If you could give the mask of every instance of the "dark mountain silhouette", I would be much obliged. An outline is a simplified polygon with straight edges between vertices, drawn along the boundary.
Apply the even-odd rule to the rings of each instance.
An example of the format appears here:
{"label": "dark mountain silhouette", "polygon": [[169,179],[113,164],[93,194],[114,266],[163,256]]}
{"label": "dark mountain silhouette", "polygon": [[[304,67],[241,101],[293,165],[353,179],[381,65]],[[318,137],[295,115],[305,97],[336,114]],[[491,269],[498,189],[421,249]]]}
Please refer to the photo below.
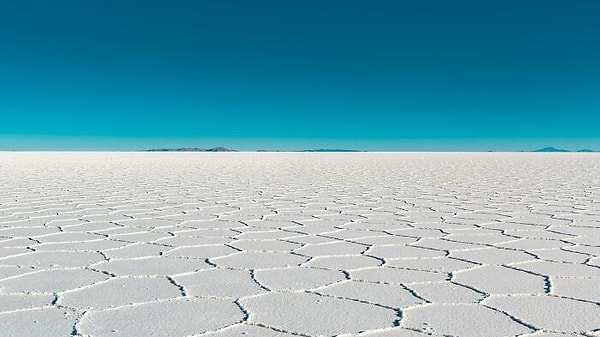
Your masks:
{"label": "dark mountain silhouette", "polygon": [[347,149],[309,149],[307,150],[302,150],[297,152],[360,152],[362,151]]}
{"label": "dark mountain silhouette", "polygon": [[150,149],[146,151],[149,152],[237,152],[236,150],[228,149],[224,147],[216,147],[207,149],[197,148],[177,148],[171,149],[167,148],[159,149]]}
{"label": "dark mountain silhouette", "polygon": [[590,153],[597,152],[592,150],[587,149],[583,149],[575,151],[571,151],[564,149],[560,149],[552,147],[548,147],[540,149],[533,151],[534,152],[571,152],[586,153]]}
{"label": "dark mountain silhouette", "polygon": [[230,149],[223,147],[215,147],[210,149],[204,150],[207,152],[237,152],[237,150]]}
{"label": "dark mountain silhouette", "polygon": [[[149,149],[144,151],[149,152],[239,152],[236,150],[230,149],[223,147],[215,147],[206,149],[202,148],[188,147],[190,148],[171,148]],[[323,149],[315,149],[295,150],[297,151],[290,150],[260,149],[255,152],[367,152],[363,151],[351,149],[329,149],[325,148]],[[591,150],[587,149],[583,149],[575,151],[570,151],[565,149],[561,149],[553,147],[546,147],[530,152],[557,153],[571,152],[584,153],[591,153],[598,152]],[[490,152],[495,152],[493,151],[487,151]],[[523,152],[528,152],[526,151],[520,151]]]}
{"label": "dark mountain silhouette", "polygon": [[548,147],[540,149],[533,151],[534,152],[570,152],[570,151],[563,149],[559,149],[552,147]]}
{"label": "dark mountain silhouette", "polygon": [[358,150],[344,149],[315,149],[295,150],[272,150],[260,149],[255,152],[363,152]]}

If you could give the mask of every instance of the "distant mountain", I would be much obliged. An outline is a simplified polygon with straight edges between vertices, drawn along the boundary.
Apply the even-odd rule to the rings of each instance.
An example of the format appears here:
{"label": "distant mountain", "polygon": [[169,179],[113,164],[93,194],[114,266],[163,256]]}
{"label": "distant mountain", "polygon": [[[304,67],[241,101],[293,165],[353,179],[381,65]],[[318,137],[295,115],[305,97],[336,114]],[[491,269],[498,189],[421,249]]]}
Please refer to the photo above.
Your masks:
{"label": "distant mountain", "polygon": [[310,149],[308,150],[302,150],[297,152],[362,152],[358,150],[344,149]]}
{"label": "distant mountain", "polygon": [[[202,148],[168,148],[154,149],[144,150],[147,152],[239,152],[236,150],[230,149],[223,147],[214,147],[206,149]],[[313,152],[317,153],[330,152],[366,152],[364,151],[349,149],[329,149],[325,148],[323,149],[309,149],[293,151],[287,150],[260,149],[255,152]],[[546,147],[530,152],[556,153],[572,152],[568,150],[564,149],[560,149],[553,147]],[[587,149],[583,149],[573,152],[584,153],[593,153],[599,151],[595,151]],[[493,152],[492,150],[487,152]],[[520,151],[523,152],[528,152],[526,151]]]}
{"label": "distant mountain", "polygon": [[207,149],[197,148],[178,148],[170,149],[166,148],[160,149],[150,149],[146,151],[149,152],[237,152],[236,150],[228,149],[224,147],[216,147]]}
{"label": "distant mountain", "polygon": [[210,149],[204,150],[207,152],[237,152],[237,150],[230,149],[223,147],[215,147]]}
{"label": "distant mountain", "polygon": [[570,152],[570,151],[563,149],[559,149],[552,147],[548,147],[540,149],[533,151],[534,152]]}
{"label": "distant mountain", "polygon": [[[571,152],[573,151],[571,151],[564,149],[559,149],[552,147],[547,147],[538,150],[532,151],[535,152]],[[597,152],[592,150],[586,149],[582,149],[580,150],[574,151],[574,152],[583,153],[590,153]]]}

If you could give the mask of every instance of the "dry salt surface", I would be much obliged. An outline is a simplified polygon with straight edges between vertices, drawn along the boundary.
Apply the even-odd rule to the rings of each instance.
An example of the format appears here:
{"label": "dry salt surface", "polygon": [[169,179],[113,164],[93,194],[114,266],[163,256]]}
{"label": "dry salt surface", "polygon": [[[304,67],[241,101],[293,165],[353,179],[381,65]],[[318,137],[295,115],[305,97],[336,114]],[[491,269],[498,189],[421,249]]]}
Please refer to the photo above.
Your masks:
{"label": "dry salt surface", "polygon": [[600,156],[596,154],[465,153],[0,153],[0,336],[42,336],[267,336],[600,336]]}

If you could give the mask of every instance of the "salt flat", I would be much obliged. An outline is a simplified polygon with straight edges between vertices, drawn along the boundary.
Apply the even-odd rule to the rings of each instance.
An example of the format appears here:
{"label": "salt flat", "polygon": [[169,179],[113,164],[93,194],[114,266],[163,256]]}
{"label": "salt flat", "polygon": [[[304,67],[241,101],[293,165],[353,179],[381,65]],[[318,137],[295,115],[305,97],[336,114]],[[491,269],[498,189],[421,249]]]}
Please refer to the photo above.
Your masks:
{"label": "salt flat", "polygon": [[380,336],[600,336],[600,154],[483,153],[4,153],[0,154],[0,335],[5,336]]}

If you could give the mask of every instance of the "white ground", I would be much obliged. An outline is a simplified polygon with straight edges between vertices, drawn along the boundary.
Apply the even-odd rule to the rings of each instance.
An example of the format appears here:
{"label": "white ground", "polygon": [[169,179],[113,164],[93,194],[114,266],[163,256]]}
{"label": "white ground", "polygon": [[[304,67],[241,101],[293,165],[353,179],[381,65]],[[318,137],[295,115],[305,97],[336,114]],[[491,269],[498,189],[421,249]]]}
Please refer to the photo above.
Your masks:
{"label": "white ground", "polygon": [[527,336],[600,335],[600,156],[596,154],[522,154],[225,153],[0,153],[0,336],[294,336],[358,335],[363,336]]}

